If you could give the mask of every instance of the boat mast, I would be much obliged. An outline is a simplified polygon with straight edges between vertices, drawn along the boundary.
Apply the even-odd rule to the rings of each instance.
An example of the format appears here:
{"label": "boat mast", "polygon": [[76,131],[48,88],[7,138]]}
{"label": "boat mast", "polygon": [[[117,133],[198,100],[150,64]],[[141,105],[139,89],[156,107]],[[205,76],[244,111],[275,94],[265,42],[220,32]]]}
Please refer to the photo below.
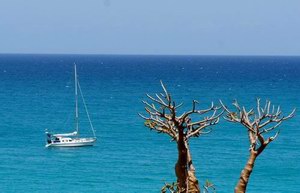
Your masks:
{"label": "boat mast", "polygon": [[76,65],[74,62],[75,76],[75,128],[78,135],[79,131],[79,125],[78,110],[78,98],[77,85],[78,87],[77,80],[77,72]]}

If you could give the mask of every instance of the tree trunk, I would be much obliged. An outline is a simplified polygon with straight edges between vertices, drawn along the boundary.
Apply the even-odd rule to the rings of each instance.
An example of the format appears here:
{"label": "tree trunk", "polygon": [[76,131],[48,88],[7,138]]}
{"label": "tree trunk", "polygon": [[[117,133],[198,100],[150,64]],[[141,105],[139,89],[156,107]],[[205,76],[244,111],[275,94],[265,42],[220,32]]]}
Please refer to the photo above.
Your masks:
{"label": "tree trunk", "polygon": [[187,167],[187,149],[185,145],[184,136],[183,132],[180,128],[178,134],[179,134],[177,143],[178,153],[178,159],[175,168],[175,172],[177,177],[177,181],[178,185],[179,193],[187,193],[188,191],[187,174],[188,176]]}
{"label": "tree trunk", "polygon": [[256,159],[258,155],[256,151],[251,150],[249,159],[248,160],[246,165],[242,171],[240,177],[240,178],[235,188],[235,193],[245,193],[246,191],[247,185],[251,174],[254,167],[254,164]]}
{"label": "tree trunk", "polygon": [[183,132],[179,132],[179,137],[177,142],[178,154],[178,158],[175,169],[177,178],[178,188],[180,193],[200,193],[200,190],[198,181],[195,175],[195,169],[192,162],[192,158],[189,149],[188,141],[186,143]]}
{"label": "tree trunk", "polygon": [[188,192],[191,193],[200,193],[200,189],[198,181],[195,175],[195,168],[194,168],[191,155],[188,142],[186,142],[187,154],[188,171]]}

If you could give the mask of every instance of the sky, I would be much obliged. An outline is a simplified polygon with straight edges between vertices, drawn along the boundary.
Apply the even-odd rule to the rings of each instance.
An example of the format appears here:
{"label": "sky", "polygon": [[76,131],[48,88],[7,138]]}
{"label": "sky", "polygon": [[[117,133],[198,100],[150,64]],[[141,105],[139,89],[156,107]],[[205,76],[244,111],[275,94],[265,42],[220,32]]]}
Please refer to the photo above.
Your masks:
{"label": "sky", "polygon": [[85,54],[121,54],[188,55],[300,55],[300,0],[191,0],[0,0],[0,53]]}

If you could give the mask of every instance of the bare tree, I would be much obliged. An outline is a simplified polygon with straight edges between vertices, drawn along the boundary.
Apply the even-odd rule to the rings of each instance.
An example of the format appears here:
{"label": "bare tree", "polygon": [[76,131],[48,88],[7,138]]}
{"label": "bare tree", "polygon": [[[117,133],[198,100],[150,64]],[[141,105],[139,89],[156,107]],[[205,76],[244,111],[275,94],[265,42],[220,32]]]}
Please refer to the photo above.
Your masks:
{"label": "bare tree", "polygon": [[[273,105],[271,106],[271,101],[267,101],[263,108],[260,104],[260,99],[257,99],[257,105],[256,110],[252,109],[248,111],[243,107],[240,106],[237,101],[233,101],[233,105],[236,109],[235,111],[231,111],[220,101],[223,107],[227,113],[225,119],[230,122],[239,123],[243,125],[247,129],[250,146],[249,150],[250,154],[247,163],[242,171],[238,182],[235,188],[235,193],[245,193],[248,182],[253,169],[256,158],[259,156],[268,145],[270,143],[275,140],[281,130],[277,128],[282,124],[282,122],[293,117],[295,113],[295,109],[287,116],[283,116],[280,106],[276,107]],[[275,134],[271,134],[272,130]]]}
{"label": "bare tree", "polygon": [[[180,115],[179,116],[177,111],[184,103],[177,104],[173,101],[170,92],[169,94],[162,82],[161,83],[164,92],[153,96],[147,95],[151,102],[142,101],[145,106],[145,110],[148,115],[146,116],[139,114],[145,121],[145,126],[160,133],[164,133],[170,136],[172,140],[177,143],[178,155],[178,159],[175,167],[175,171],[177,178],[177,182],[178,192],[183,193],[183,192],[196,193],[200,192],[198,181],[195,175],[195,168],[193,165],[189,145],[189,139],[192,137],[198,137],[203,134],[209,133],[211,130],[210,126],[217,124],[220,116],[223,112],[218,111],[222,108],[214,106],[213,102],[209,108],[201,110],[196,110],[197,101],[193,100],[191,110]],[[191,120],[191,116],[195,117],[195,115],[198,115],[200,120],[194,121]]]}

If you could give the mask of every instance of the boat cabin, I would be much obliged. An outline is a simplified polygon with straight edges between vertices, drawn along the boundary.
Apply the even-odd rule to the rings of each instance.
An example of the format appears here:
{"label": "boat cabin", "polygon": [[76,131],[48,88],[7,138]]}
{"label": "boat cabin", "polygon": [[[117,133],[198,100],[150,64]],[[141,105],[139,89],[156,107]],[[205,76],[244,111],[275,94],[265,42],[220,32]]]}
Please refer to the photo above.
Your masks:
{"label": "boat cabin", "polygon": [[72,142],[72,138],[60,137],[58,137],[59,141],[63,143]]}

